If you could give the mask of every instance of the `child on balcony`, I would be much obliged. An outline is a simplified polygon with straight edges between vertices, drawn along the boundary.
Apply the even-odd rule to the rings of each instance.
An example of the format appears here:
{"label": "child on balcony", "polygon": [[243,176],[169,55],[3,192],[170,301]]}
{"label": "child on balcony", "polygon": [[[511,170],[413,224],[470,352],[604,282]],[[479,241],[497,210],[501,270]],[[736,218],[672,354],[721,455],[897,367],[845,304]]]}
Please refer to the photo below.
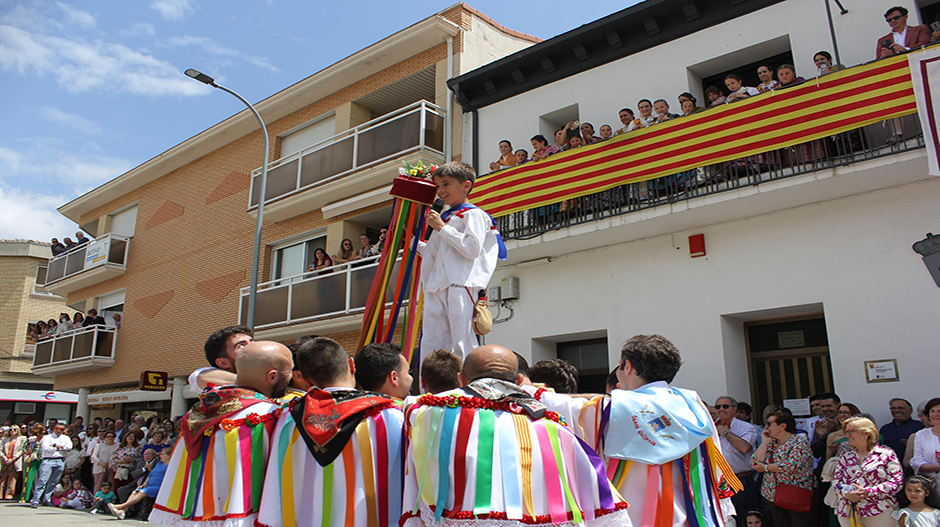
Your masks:
{"label": "child on balcony", "polygon": [[430,351],[441,349],[448,350],[463,358],[478,345],[472,326],[474,307],[479,291],[486,287],[496,267],[497,258],[505,259],[506,251],[492,218],[487,213],[466,201],[477,175],[469,165],[459,162],[450,162],[437,168],[432,176],[440,197],[448,209],[441,214],[430,210],[426,222],[434,231],[426,243],[419,244],[418,252],[422,255],[421,282],[424,291],[423,328],[421,348]]}

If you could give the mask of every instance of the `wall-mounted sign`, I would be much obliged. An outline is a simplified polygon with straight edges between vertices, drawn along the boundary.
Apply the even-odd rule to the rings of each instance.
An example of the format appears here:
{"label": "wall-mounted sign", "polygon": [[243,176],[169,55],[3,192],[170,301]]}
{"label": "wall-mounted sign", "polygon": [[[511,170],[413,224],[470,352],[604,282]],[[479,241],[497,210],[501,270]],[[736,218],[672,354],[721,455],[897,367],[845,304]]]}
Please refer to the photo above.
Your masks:
{"label": "wall-mounted sign", "polygon": [[784,399],[783,406],[791,411],[794,416],[811,416],[810,403],[808,398],[803,399]]}
{"label": "wall-mounted sign", "polygon": [[105,237],[105,238],[98,240],[89,243],[86,248],[84,268],[85,270],[103,265],[106,263],[110,248],[110,237]]}
{"label": "wall-mounted sign", "polygon": [[140,391],[166,391],[168,384],[168,372],[148,371],[141,372],[139,387]]}
{"label": "wall-mounted sign", "polygon": [[899,381],[899,375],[897,363],[897,359],[881,359],[883,360],[865,361],[865,366],[866,380],[868,383],[881,382],[895,382]]}
{"label": "wall-mounted sign", "polygon": [[805,347],[804,330],[797,330],[793,331],[777,332],[778,342],[778,349],[799,348]]}

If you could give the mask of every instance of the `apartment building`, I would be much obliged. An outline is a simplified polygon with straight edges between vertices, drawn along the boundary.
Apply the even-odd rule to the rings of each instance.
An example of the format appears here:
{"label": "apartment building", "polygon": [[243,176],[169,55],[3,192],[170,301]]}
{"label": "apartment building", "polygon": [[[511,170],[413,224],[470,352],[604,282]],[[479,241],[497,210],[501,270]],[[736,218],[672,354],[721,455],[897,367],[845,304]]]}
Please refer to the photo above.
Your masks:
{"label": "apartment building", "polygon": [[35,375],[30,370],[37,342],[29,336],[29,331],[38,321],[58,320],[60,313],[68,311],[65,298],[49,293],[44,287],[48,261],[51,255],[50,244],[29,240],[0,240],[0,423],[7,421],[19,423],[29,420],[39,420],[46,422],[49,418],[68,419],[74,410],[76,397],[72,394],[54,392],[52,379]]}
{"label": "apartment building", "polygon": [[[758,66],[792,64],[807,82],[680,118],[479,178],[474,202],[496,215],[510,258],[497,269],[490,300],[505,298],[492,308],[498,320],[486,342],[504,344],[535,361],[560,356],[580,368],[583,392],[601,390],[607,373],[619,363],[619,347],[634,334],[660,333],[678,345],[685,363],[675,383],[698,390],[708,402],[726,393],[759,408],[832,390],[886,423],[891,396],[918,402],[936,395],[930,368],[940,341],[940,290],[912,245],[939,228],[940,179],[929,175],[922,131],[916,114],[906,56],[874,62],[877,40],[888,31],[883,12],[896,3],[853,2],[842,15],[833,3],[805,1],[691,2],[669,0],[639,4],[448,81],[465,111],[464,150],[485,173],[503,138],[531,151],[529,140],[538,133],[548,137],[571,120],[621,128],[617,112],[644,99],[665,99],[678,114],[678,94],[690,91],[706,107],[705,90],[735,72],[756,87]],[[837,54],[848,69],[820,77],[813,59],[818,50]],[[933,21],[937,6],[902,2],[910,11],[910,24]],[[886,93],[886,105],[860,103],[852,125],[841,126],[846,100],[871,101]],[[629,176],[666,170],[653,180],[633,182]],[[831,100],[808,114],[799,108]]]}
{"label": "apartment building", "polygon": [[[438,163],[461,158],[463,124],[445,80],[537,43],[539,39],[510,30],[461,2],[397,32],[256,104],[272,140],[265,204],[262,259],[255,338],[290,342],[306,334],[328,335],[353,348],[367,292],[377,264],[373,258],[315,273],[306,273],[317,248],[336,255],[343,239],[351,239],[358,249],[363,232],[374,242],[391,216],[390,184],[402,162]],[[67,297],[69,306],[85,309],[95,307],[109,320],[120,314],[121,326],[98,328],[79,356],[65,354],[55,345],[37,351],[33,372],[54,376],[56,388],[79,390],[79,414],[124,416],[133,411],[149,411],[164,416],[182,415],[194,394],[186,387],[185,376],[206,363],[201,345],[213,330],[245,320],[262,158],[262,137],[254,117],[246,110],[212,127],[59,208],[60,212],[98,236],[86,249],[50,261],[49,290]],[[135,388],[144,370],[168,372],[170,388],[164,392],[144,392]]]}

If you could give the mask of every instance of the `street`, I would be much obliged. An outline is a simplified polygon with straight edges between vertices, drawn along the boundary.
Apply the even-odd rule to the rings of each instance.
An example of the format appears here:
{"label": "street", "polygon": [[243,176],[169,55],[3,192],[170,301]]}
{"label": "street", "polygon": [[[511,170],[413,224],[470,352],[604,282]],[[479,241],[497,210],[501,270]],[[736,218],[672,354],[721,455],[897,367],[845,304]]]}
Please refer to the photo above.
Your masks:
{"label": "street", "polygon": [[[26,504],[7,502],[0,502],[0,524],[8,526],[25,527],[58,525],[77,526],[75,527],[95,526],[104,524],[113,525],[113,522],[122,522],[113,516],[101,514],[93,515],[87,512],[68,509],[60,509],[52,507],[40,507],[34,510]],[[140,524],[140,520],[128,519],[122,521],[131,525]]]}

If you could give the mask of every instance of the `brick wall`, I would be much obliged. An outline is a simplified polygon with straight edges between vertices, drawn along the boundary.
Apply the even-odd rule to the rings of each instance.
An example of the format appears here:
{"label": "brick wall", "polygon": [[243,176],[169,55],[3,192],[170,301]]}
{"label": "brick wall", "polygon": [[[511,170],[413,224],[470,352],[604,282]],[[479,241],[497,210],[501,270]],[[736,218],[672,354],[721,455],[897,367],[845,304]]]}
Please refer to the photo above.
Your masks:
{"label": "brick wall", "polygon": [[[20,355],[26,342],[27,326],[30,321],[54,319],[58,320],[59,312],[72,312],[67,309],[64,299],[53,297],[38,297],[31,294],[34,288],[37,266],[45,260],[27,256],[1,256],[0,261],[0,349],[16,356]],[[5,363],[6,371],[28,372],[31,363],[22,364],[17,361]]]}

